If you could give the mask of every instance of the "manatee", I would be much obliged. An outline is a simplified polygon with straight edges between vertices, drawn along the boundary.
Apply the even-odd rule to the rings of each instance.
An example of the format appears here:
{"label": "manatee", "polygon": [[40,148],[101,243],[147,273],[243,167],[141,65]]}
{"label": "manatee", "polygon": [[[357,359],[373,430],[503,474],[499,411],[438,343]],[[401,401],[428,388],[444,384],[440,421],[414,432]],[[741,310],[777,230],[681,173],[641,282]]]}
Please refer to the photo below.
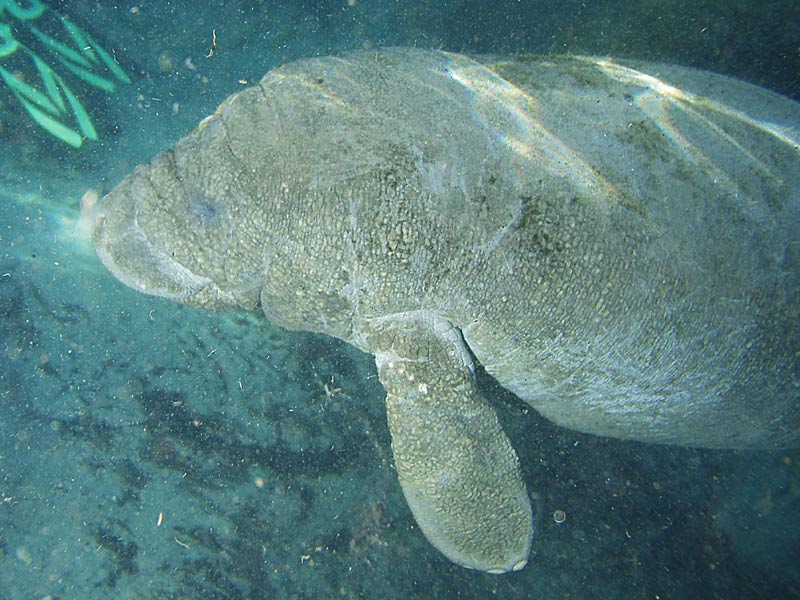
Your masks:
{"label": "manatee", "polygon": [[602,436],[712,448],[771,448],[796,446],[800,440],[800,146],[800,105],[768,91],[726,77],[680,67],[592,57],[472,57],[441,51],[393,48],[297,61],[268,72],[259,84],[232,95],[194,131],[125,178],[102,202],[93,233],[98,256],[114,276],[133,289],[204,309],[260,309],[276,325],[332,335],[374,355],[386,403],[398,480],[421,531],[440,552],[459,565],[496,574],[524,568],[534,532],[531,506],[515,452],[476,379],[476,364],[543,416],[562,426]]}

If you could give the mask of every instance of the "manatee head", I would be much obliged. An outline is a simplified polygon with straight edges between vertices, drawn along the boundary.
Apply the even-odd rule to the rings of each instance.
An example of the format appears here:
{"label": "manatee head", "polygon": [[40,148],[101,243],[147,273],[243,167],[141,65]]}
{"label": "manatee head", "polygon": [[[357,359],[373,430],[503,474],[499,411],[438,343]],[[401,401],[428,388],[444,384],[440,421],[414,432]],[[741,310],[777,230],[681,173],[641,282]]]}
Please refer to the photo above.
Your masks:
{"label": "manatee head", "polygon": [[[266,97],[255,87],[231,97],[216,114],[204,121],[200,127],[146,165],[139,166],[104,199],[95,222],[93,238],[100,259],[114,276],[133,289],[189,305],[216,310],[234,308],[253,309],[260,305],[273,322],[294,329],[316,330],[348,339],[353,310],[348,287],[348,268],[345,259],[347,216],[334,214],[329,201],[335,178],[324,177],[325,169],[333,168],[328,162],[303,156],[310,135],[302,132],[315,124],[297,124],[298,133],[287,139],[277,122],[251,114],[277,110],[262,105]],[[295,172],[285,168],[291,154],[296,154]]]}
{"label": "manatee head", "polygon": [[229,245],[232,224],[226,217],[229,209],[218,200],[186,185],[171,170],[169,155],[164,154],[151,164],[141,166],[104,199],[95,221],[94,240],[99,257],[113,275],[135,290],[191,305],[218,308],[254,305],[258,292],[258,285],[226,287],[223,280],[215,280],[215,276],[224,271],[214,260]]}

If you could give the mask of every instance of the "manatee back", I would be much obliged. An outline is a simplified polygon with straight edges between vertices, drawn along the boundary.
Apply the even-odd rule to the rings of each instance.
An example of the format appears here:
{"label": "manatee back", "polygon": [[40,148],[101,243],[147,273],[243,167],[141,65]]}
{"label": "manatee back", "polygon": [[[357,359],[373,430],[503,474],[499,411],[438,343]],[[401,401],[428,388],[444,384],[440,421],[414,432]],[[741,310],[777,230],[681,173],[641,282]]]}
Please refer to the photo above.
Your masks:
{"label": "manatee back", "polygon": [[725,77],[678,67],[577,57],[477,58],[407,49],[392,49],[372,55],[357,53],[334,62],[309,64],[308,78],[326,85],[326,97],[335,101],[334,118],[325,123],[345,147],[332,170],[349,176],[341,187],[352,231],[348,284],[354,303],[354,342],[374,318],[405,311],[431,311],[457,324],[478,359],[498,380],[556,423],[588,432],[625,438],[714,447],[794,446],[800,438],[800,326],[797,319],[800,288],[800,164],[798,104],[767,91]]}
{"label": "manatee back", "polygon": [[584,431],[618,437],[712,447],[765,447],[797,444],[800,433],[798,300],[800,293],[799,105],[772,93],[728,78],[683,68],[577,57],[472,59],[458,55],[402,49],[366,56],[358,54],[342,58],[340,86],[335,67],[317,78],[356,119],[336,120],[348,160],[330,162],[350,175],[343,189],[352,232],[348,282],[354,305],[355,341],[373,318],[404,311],[430,311],[444,316],[460,327],[474,354],[497,380],[557,423]]}
{"label": "manatee back", "polygon": [[287,327],[322,331],[371,350],[367,341],[375,319],[415,310],[436,315],[459,327],[474,354],[497,380],[557,423],[593,433],[673,443],[728,447],[786,445],[798,442],[800,250],[798,104],[732,79],[682,68],[575,57],[473,58],[435,51],[388,49],[301,61],[270,71],[258,85],[231,96],[208,121],[147,167],[140,168],[105,200],[108,217],[95,235],[99,253],[112,272],[138,289],[213,308],[260,305],[272,320]]}
{"label": "manatee back", "polygon": [[[505,97],[503,139],[508,149],[508,168],[518,174],[518,194],[506,198],[517,210],[491,252],[475,258],[471,298],[480,309],[458,321],[472,350],[497,379],[557,423],[580,430],[618,437],[711,447],[750,447],[796,445],[800,439],[800,328],[797,317],[800,294],[799,104],[730,78],[675,67],[579,58],[491,60],[489,78],[500,77],[514,90]],[[491,123],[497,102],[489,93],[481,119]]]}

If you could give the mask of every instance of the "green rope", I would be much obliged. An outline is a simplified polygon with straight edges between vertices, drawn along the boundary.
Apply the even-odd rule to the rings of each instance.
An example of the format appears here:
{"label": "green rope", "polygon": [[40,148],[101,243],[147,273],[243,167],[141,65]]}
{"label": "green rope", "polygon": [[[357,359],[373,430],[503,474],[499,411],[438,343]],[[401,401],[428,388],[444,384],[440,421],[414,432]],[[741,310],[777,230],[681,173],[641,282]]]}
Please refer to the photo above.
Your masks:
{"label": "green rope", "polygon": [[[111,54],[95,42],[91,36],[66,17],[50,9],[39,0],[29,0],[22,2],[15,0],[0,0],[0,77],[34,122],[56,138],[73,147],[80,147],[84,140],[97,140],[97,133],[87,110],[62,76],[40,55],[45,54],[56,61],[71,75],[94,88],[110,93],[120,84],[130,83],[130,79]],[[60,24],[61,28],[57,34],[47,33],[34,23],[47,14],[52,16],[51,21]],[[14,31],[28,31],[34,48],[16,38]],[[17,21],[14,28],[9,23]]]}

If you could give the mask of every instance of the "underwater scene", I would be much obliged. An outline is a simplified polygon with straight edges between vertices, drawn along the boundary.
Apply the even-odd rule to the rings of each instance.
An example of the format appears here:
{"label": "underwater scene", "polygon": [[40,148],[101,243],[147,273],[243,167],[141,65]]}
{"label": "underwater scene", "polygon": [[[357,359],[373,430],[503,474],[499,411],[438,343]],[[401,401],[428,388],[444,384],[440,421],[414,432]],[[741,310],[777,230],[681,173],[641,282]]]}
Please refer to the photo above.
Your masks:
{"label": "underwater scene", "polygon": [[598,0],[476,0],[178,1],[0,0],[0,600],[137,599],[689,599],[800,598],[800,3],[789,0]]}

